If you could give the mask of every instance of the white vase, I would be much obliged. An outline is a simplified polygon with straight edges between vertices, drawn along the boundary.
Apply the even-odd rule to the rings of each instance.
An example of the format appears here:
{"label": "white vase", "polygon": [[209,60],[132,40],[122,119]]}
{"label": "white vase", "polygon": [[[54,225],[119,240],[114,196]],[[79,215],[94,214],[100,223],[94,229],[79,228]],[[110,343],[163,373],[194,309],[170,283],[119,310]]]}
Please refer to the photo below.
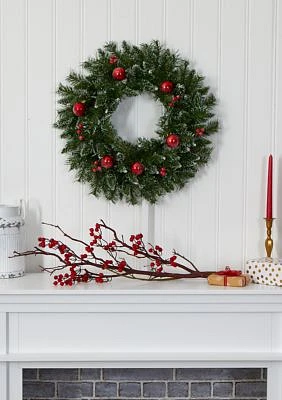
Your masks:
{"label": "white vase", "polygon": [[23,251],[23,235],[22,228],[24,224],[23,207],[22,206],[16,206],[0,205],[0,279],[20,277],[24,275],[25,265],[24,257],[8,258],[14,255],[14,251],[19,252]]}

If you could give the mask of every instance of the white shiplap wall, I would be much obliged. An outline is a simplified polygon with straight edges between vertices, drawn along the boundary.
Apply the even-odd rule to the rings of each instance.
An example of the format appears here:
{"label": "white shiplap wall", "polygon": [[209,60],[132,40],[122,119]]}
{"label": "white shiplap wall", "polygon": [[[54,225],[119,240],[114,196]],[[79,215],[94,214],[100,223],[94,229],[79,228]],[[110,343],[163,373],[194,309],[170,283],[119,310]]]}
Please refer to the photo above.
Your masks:
{"label": "white shiplap wall", "polygon": [[[147,235],[149,240],[164,245],[167,249],[175,248],[192,259],[203,269],[222,267],[227,264],[240,268],[247,257],[263,255],[266,172],[266,161],[269,153],[273,152],[275,160],[274,208],[276,217],[274,233],[276,240],[275,254],[282,256],[282,245],[277,240],[282,231],[282,166],[281,162],[282,100],[282,7],[281,0],[36,0],[0,0],[1,31],[0,92],[0,203],[13,203],[23,197],[27,204],[27,246],[31,246],[42,229],[40,225],[41,220],[57,223],[75,235],[86,234],[89,226],[102,218],[125,234],[142,231]],[[218,109],[222,130],[214,139],[215,148],[211,162],[184,190],[167,196],[155,206],[129,206],[122,203],[114,204],[88,196],[87,188],[75,183],[64,162],[64,158],[60,153],[62,145],[59,135],[52,127],[56,114],[56,86],[72,69],[78,69],[81,62],[109,40],[120,41],[124,39],[138,44],[158,38],[172,48],[179,49],[183,57],[190,59],[197,70],[205,75],[209,84],[219,99]],[[148,105],[142,100],[133,102],[127,129],[134,131],[134,135],[144,135],[154,123],[144,115]],[[30,261],[30,270],[38,261]]]}

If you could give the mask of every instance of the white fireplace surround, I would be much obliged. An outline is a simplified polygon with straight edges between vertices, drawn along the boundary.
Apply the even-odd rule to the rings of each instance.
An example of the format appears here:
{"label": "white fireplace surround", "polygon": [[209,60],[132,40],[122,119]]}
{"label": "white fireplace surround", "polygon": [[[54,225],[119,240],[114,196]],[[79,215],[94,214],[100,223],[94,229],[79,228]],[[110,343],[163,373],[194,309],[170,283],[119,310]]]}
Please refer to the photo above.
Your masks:
{"label": "white fireplace surround", "polygon": [[264,367],[268,369],[267,400],[278,400],[282,398],[282,289],[277,287],[253,285],[243,288],[215,287],[208,286],[205,279],[175,281],[171,282],[144,282],[122,279],[101,285],[91,284],[81,285],[74,288],[63,288],[53,287],[49,276],[45,273],[33,273],[17,279],[0,280],[0,400],[22,400],[22,372],[23,368],[112,367],[187,367],[191,368],[210,367]]}

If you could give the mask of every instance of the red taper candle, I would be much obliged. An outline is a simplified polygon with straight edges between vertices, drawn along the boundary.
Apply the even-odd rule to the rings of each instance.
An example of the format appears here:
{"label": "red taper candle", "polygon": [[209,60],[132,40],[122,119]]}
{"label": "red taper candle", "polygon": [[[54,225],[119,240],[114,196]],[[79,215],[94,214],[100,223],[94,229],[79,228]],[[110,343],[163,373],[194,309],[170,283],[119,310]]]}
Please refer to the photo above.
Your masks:
{"label": "red taper candle", "polygon": [[273,158],[271,154],[270,153],[268,160],[268,173],[267,190],[267,194],[266,213],[266,219],[272,219],[272,191],[273,171]]}

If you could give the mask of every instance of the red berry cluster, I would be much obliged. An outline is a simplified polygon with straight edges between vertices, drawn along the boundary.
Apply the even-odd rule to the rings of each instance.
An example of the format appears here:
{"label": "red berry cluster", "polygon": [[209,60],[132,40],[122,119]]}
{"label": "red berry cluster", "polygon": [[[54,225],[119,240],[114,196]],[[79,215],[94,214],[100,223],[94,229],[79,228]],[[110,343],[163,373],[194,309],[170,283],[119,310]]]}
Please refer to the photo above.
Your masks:
{"label": "red berry cluster", "polygon": [[113,261],[111,260],[105,260],[102,267],[103,269],[107,269],[111,267],[113,263]]}
{"label": "red berry cluster", "polygon": [[[95,225],[95,229],[93,228],[89,228],[89,235],[94,238],[93,239],[90,243],[91,246],[93,246],[97,244],[98,242],[98,240],[102,239],[102,236],[100,232],[100,226],[101,225],[97,224]],[[100,234],[97,234],[98,233]]]}
{"label": "red berry cluster", "polygon": [[38,246],[42,248],[44,248],[46,247],[58,249],[61,254],[64,254],[68,249],[68,247],[64,244],[54,239],[53,238],[49,239],[43,237],[39,237],[38,240]]}
{"label": "red berry cluster", "polygon": [[72,286],[73,284],[72,279],[71,279],[69,274],[67,273],[63,274],[55,275],[54,277],[54,281],[53,283],[56,287],[59,283],[60,286],[64,286],[67,285]]}
{"label": "red berry cluster", "polygon": [[116,64],[118,61],[118,57],[114,54],[112,54],[109,59],[109,63],[112,64]]}
{"label": "red berry cluster", "polygon": [[53,248],[57,246],[58,246],[59,242],[56,240],[52,238],[49,240],[48,248],[49,246],[49,248]]}
{"label": "red berry cluster", "polygon": [[175,261],[177,258],[175,255],[173,256],[171,256],[169,262],[170,260],[170,265],[174,267],[178,266],[177,265],[177,263]]}
{"label": "red berry cluster", "polygon": [[116,242],[114,241],[112,241],[107,244],[103,246],[104,250],[111,252],[112,252],[116,250]]}
{"label": "red berry cluster", "polygon": [[91,253],[92,253],[94,249],[92,249],[94,248],[90,246],[86,246],[85,249],[86,252]]}
{"label": "red berry cluster", "polygon": [[[163,261],[160,259],[156,259],[150,263],[150,266],[152,270],[159,273],[163,271],[163,266],[162,268]],[[157,256],[160,256],[163,250],[159,245],[154,246],[156,247],[150,247],[148,250],[148,252],[153,254]]]}
{"label": "red berry cluster", "polygon": [[83,282],[85,283],[88,282],[90,277],[88,272],[87,271],[84,273],[80,275],[79,276],[75,270],[75,266],[70,267],[70,274],[68,273],[56,275],[54,277],[54,281],[53,283],[56,287],[57,285],[64,286],[73,286],[73,284]]}
{"label": "red berry cluster", "polygon": [[78,139],[82,141],[83,140],[86,138],[83,136],[83,130],[84,128],[82,123],[78,123],[77,125],[76,132],[78,136]]}
{"label": "red berry cluster", "polygon": [[129,242],[139,241],[140,241],[139,245],[140,243],[141,245],[141,241],[139,240],[142,240],[143,236],[143,234],[141,233],[135,235],[131,235],[129,240],[131,241]]}
{"label": "red berry cluster", "polygon": [[149,252],[154,254],[155,255],[159,255],[161,252],[162,254],[163,248],[158,245],[155,245],[155,247],[150,247],[148,250]]}
{"label": "red berry cluster", "polygon": [[131,235],[129,239],[132,243],[131,247],[133,251],[133,254],[136,255],[140,252],[140,248],[145,246],[142,240],[143,238],[143,234],[141,233],[138,234],[134,235]]}
{"label": "red berry cluster", "polygon": [[199,137],[203,136],[204,132],[205,134],[205,129],[203,128],[197,128],[195,132],[197,137],[198,135]]}
{"label": "red berry cluster", "polygon": [[43,237],[38,237],[38,246],[42,248],[45,248],[46,246],[46,241],[47,241],[49,240]]}
{"label": "red berry cluster", "polygon": [[64,244],[63,243],[58,245],[58,249],[61,254],[64,254],[68,249],[68,247]]}
{"label": "red berry cluster", "polygon": [[121,272],[119,273],[123,272],[126,266],[127,265],[125,260],[123,260],[119,262],[118,267],[118,272]]}
{"label": "red berry cluster", "polygon": [[161,260],[157,259],[155,261],[150,263],[150,265],[151,269],[156,271],[157,272],[161,272],[163,271],[162,262]]}
{"label": "red berry cluster", "polygon": [[160,176],[162,176],[162,177],[166,176],[167,172],[165,167],[161,167],[159,171]]}
{"label": "red berry cluster", "polygon": [[72,252],[66,252],[64,255],[64,260],[66,265],[71,265],[71,260],[74,256]]}
{"label": "red berry cluster", "polygon": [[95,236],[95,233],[93,232],[100,232],[100,224],[96,223],[95,226],[95,228],[91,227],[90,229],[89,227],[90,236]]}
{"label": "red berry cluster", "polygon": [[95,282],[98,283],[102,283],[108,280],[104,280],[104,274],[102,273],[98,273],[100,274],[96,277],[95,278]]}
{"label": "red berry cluster", "polygon": [[49,239],[43,237],[39,237],[38,240],[38,246],[42,248],[49,247],[49,248],[53,248],[57,246],[58,246],[59,242],[53,238]]}
{"label": "red berry cluster", "polygon": [[175,102],[176,104],[181,98],[181,96],[179,95],[175,95],[177,96],[173,96],[171,100],[172,101],[168,103],[169,108],[170,107],[174,107],[175,106]]}
{"label": "red berry cluster", "polygon": [[93,165],[92,170],[94,172],[101,171],[102,169],[102,168],[99,161],[97,160],[93,162],[92,165]]}

